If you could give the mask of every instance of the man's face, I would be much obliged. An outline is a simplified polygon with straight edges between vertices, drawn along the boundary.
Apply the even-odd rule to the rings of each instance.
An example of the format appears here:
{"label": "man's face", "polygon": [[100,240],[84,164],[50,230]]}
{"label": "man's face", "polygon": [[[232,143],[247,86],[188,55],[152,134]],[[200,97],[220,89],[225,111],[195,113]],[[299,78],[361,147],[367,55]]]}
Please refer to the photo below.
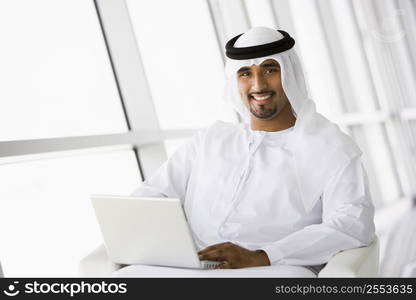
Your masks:
{"label": "man's face", "polygon": [[282,86],[280,66],[278,62],[272,59],[264,60],[260,65],[244,66],[237,71],[237,77],[239,92],[242,100],[245,105],[250,111],[253,116],[262,120],[271,120],[278,116],[284,107],[288,104],[288,100]]}

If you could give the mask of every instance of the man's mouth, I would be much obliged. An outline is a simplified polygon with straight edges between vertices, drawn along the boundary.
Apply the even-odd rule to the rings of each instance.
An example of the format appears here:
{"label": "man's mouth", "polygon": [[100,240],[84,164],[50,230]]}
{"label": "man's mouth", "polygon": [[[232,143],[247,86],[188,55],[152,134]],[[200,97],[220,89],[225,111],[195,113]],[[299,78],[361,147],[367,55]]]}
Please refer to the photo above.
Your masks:
{"label": "man's mouth", "polygon": [[249,95],[249,98],[253,100],[254,102],[259,104],[263,104],[267,103],[267,102],[274,94],[274,92],[269,92],[265,93],[254,93]]}

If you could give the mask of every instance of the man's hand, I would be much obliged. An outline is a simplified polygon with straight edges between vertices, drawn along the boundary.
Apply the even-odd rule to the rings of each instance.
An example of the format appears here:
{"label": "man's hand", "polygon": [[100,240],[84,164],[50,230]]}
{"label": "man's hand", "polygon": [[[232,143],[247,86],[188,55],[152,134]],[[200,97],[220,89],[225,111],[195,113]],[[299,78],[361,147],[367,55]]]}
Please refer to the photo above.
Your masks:
{"label": "man's hand", "polygon": [[222,261],[224,263],[215,268],[222,269],[234,269],[247,267],[264,266],[269,266],[270,264],[269,258],[265,252],[261,250],[253,251],[243,248],[230,242],[225,242],[208,247],[198,252],[200,260]]}

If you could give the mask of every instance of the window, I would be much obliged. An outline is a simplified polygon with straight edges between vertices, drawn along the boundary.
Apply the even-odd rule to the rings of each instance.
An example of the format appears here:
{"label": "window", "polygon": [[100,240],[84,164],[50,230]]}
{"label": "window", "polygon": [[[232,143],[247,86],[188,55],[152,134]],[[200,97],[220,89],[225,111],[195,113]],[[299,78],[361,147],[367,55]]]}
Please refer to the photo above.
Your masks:
{"label": "window", "polygon": [[0,80],[1,84],[0,95],[0,140],[36,139],[41,138],[117,133],[127,131],[126,123],[105,46],[93,1],[77,0],[14,0],[16,1],[0,1],[0,34],[2,41],[0,49]]}
{"label": "window", "polygon": [[[103,242],[89,197],[91,193],[129,194],[136,188],[141,179],[137,161],[132,145],[142,141],[127,133],[128,129],[110,61],[93,1],[77,0],[0,1],[0,35],[2,39],[0,50],[0,140],[3,144],[0,149],[0,258],[5,275],[9,277],[36,276],[44,277],[61,276],[78,276],[79,261]],[[28,155],[20,156],[22,148]]]}
{"label": "window", "polygon": [[224,79],[223,64],[213,25],[210,16],[207,2],[203,0],[182,0],[178,1],[156,0],[154,1],[127,1],[135,33],[161,127],[163,129],[196,128],[204,127],[218,119],[233,120],[234,114],[222,99]]}
{"label": "window", "polygon": [[65,154],[61,153],[52,159],[49,155],[38,155],[34,161],[30,156],[19,162],[0,165],[0,231],[1,243],[0,254],[5,275],[9,277],[33,277],[78,276],[79,261],[102,243],[101,233],[89,198],[91,193],[129,195],[137,186],[140,179],[134,154],[131,150],[115,148],[111,151],[91,150]]}

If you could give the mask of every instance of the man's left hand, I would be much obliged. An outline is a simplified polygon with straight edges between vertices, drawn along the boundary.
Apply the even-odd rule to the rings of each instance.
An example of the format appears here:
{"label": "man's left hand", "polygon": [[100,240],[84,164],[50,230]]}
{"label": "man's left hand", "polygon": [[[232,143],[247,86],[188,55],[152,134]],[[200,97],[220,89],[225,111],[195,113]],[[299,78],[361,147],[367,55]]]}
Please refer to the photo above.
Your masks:
{"label": "man's left hand", "polygon": [[261,250],[253,251],[243,248],[230,242],[226,242],[224,243],[216,244],[206,248],[198,252],[199,258],[201,260],[220,261],[224,262],[215,268],[222,269],[234,269],[247,267],[264,266],[269,266],[270,264],[269,258],[265,252]]}

